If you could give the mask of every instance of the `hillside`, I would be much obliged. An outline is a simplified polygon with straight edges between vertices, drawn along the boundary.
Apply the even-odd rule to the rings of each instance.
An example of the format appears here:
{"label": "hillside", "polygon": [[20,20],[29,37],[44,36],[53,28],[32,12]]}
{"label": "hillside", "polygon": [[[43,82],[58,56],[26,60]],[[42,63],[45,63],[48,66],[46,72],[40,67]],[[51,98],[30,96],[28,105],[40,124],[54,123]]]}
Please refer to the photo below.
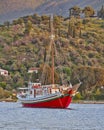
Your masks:
{"label": "hillside", "polygon": [[[101,86],[104,86],[104,24],[104,20],[100,20],[95,18],[77,19],[73,17],[69,20],[65,20],[63,17],[55,16],[54,21],[55,43],[55,52],[56,56],[55,61],[56,70],[55,75],[55,79],[56,83],[68,83],[70,80],[74,84],[80,79],[83,83],[80,91],[84,98],[96,98],[96,93],[98,94],[97,97],[101,96],[102,99],[101,93],[102,95],[104,90],[101,90]],[[39,75],[41,75],[43,68],[44,62],[47,59],[46,54],[49,54],[49,49],[48,48],[50,40],[49,17],[45,15],[41,16],[35,14],[30,16],[24,17],[14,21],[12,24],[6,23],[0,27],[0,67],[9,71],[10,74],[9,77],[4,77],[0,76],[0,86],[8,90],[16,89],[21,86],[27,85],[29,79],[29,75],[27,72],[29,68],[34,67],[39,67],[40,69]],[[46,66],[48,76],[46,82],[50,84],[50,66]],[[36,79],[33,75],[33,81]],[[52,63],[48,60],[49,64]]]}
{"label": "hillside", "polygon": [[104,2],[104,0],[92,0],[94,1],[88,0],[73,0],[75,1],[71,0],[37,0],[39,1],[35,0],[0,0],[0,23],[4,22],[5,21],[12,20],[18,18],[22,16],[26,16],[27,15],[36,13],[43,14],[53,13],[54,14],[60,14],[64,16],[68,16],[68,9],[75,5],[76,5],[82,8],[88,5],[92,6],[96,11],[100,9]]}

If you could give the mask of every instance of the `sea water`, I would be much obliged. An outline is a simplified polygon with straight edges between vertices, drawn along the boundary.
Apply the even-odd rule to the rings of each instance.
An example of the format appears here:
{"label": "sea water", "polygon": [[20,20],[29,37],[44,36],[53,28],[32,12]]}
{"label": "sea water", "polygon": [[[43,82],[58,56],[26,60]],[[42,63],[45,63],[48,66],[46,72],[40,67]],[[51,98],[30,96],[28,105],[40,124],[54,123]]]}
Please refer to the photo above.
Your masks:
{"label": "sea water", "polygon": [[104,104],[72,104],[66,109],[54,109],[36,108],[23,108],[21,104],[17,102],[18,103],[14,103],[0,102],[0,130],[104,130]]}

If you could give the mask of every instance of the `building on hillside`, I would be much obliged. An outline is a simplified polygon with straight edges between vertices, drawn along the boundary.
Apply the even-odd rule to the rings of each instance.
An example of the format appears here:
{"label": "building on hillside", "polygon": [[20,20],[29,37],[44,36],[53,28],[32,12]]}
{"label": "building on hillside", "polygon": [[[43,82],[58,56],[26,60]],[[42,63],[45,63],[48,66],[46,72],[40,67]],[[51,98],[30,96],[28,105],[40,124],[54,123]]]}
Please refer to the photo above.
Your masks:
{"label": "building on hillside", "polygon": [[31,74],[29,78],[30,81],[39,82],[39,73],[38,75],[39,68],[33,68],[35,67],[31,68],[28,70],[28,74],[29,72]]}
{"label": "building on hillside", "polygon": [[0,75],[7,76],[8,76],[8,71],[3,69],[0,69]]}
{"label": "building on hillside", "polygon": [[28,73],[34,73],[32,72],[38,73],[39,68],[33,68],[35,67],[31,68],[28,70]]}

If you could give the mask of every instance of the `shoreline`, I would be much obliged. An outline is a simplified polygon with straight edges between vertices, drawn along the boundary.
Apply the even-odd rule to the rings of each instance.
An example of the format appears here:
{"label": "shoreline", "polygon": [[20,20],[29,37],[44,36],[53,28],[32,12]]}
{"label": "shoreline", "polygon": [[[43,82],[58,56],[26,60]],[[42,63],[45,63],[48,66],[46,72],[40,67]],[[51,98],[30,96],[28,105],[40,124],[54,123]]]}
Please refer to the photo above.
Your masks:
{"label": "shoreline", "polygon": [[104,104],[104,101],[92,101],[88,100],[90,101],[86,100],[81,100],[77,101],[72,101],[72,103],[81,104]]}
{"label": "shoreline", "polygon": [[0,99],[0,102],[17,102],[17,100],[15,99],[10,99],[6,98],[8,99]]}
{"label": "shoreline", "polygon": [[[86,100],[74,100],[70,103],[81,104],[104,104],[104,100],[100,101],[102,100],[97,101],[93,101],[89,100],[90,101]],[[17,102],[19,100],[15,99],[12,99],[8,98],[6,99],[0,99],[0,102]]]}

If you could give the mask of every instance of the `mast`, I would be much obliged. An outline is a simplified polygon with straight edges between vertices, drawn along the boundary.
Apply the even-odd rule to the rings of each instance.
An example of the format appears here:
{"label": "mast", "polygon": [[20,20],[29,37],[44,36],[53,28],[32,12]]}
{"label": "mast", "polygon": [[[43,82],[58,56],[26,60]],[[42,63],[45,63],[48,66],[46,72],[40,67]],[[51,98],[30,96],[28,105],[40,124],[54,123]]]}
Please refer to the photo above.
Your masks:
{"label": "mast", "polygon": [[50,20],[50,24],[51,34],[50,38],[51,36],[51,42],[52,56],[52,84],[54,84],[54,36],[55,38],[54,34],[53,23],[53,15],[51,15]]}

